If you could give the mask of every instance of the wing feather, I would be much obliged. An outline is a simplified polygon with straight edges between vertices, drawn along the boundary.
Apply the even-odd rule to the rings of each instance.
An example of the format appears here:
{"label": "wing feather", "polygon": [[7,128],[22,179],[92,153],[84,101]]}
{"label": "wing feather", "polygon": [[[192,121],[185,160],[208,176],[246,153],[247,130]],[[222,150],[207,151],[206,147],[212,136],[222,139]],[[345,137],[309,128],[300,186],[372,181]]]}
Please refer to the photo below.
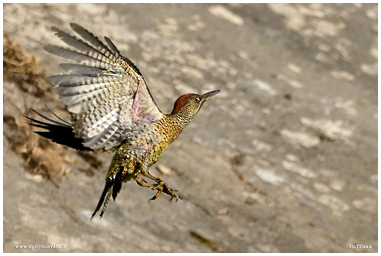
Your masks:
{"label": "wing feather", "polygon": [[109,38],[105,36],[104,38],[106,42],[113,52],[115,56],[120,56],[120,52],[119,51],[114,44]]}
{"label": "wing feather", "polygon": [[66,104],[73,117],[73,123],[77,137],[84,140],[83,145],[94,150],[102,149],[107,150],[117,147],[123,142],[140,133],[140,136],[147,136],[151,132],[152,126],[144,125],[145,129],[140,128],[141,124],[149,124],[159,121],[162,117],[162,113],[157,107],[139,70],[128,58],[121,56],[119,51],[109,38],[105,37],[107,46],[90,32],[77,24],[71,23],[71,27],[82,39],[77,38],[58,28],[52,27],[53,31],[68,45],[74,48],[74,50],[52,45],[44,47],[49,52],[67,59],[75,61],[80,64],[64,63],[59,65],[69,74],[52,76],[47,78],[55,86],[54,90],[60,95],[60,99]]}
{"label": "wing feather", "polygon": [[92,67],[96,67],[105,69],[109,69],[113,70],[116,66],[116,63],[110,62],[106,62],[102,61],[102,58],[90,55],[88,55],[78,52],[67,49],[57,46],[52,45],[48,45],[44,47],[45,50],[55,55],[62,57],[66,59],[72,60],[87,66]]}
{"label": "wing feather", "polygon": [[[79,35],[85,40],[92,44],[94,46],[99,50],[103,49],[107,49],[107,47],[95,36],[90,32],[79,25],[75,23],[70,23],[71,28]],[[115,54],[115,51],[114,54],[117,57],[119,57],[119,55]]]}
{"label": "wing feather", "polygon": [[103,68],[90,67],[88,66],[76,64],[68,63],[61,63],[60,66],[62,69],[70,73],[75,74],[79,74],[85,76],[98,76],[102,74],[107,73],[108,70]]}

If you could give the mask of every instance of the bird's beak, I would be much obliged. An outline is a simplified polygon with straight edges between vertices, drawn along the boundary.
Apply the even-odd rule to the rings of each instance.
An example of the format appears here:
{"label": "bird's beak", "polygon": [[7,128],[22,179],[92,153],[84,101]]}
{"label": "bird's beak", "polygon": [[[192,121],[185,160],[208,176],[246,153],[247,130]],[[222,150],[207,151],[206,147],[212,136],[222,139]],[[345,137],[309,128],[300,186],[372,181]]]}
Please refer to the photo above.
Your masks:
{"label": "bird's beak", "polygon": [[216,95],[216,94],[220,92],[220,90],[213,90],[215,91],[211,91],[206,93],[202,95],[202,99],[205,101],[211,98]]}

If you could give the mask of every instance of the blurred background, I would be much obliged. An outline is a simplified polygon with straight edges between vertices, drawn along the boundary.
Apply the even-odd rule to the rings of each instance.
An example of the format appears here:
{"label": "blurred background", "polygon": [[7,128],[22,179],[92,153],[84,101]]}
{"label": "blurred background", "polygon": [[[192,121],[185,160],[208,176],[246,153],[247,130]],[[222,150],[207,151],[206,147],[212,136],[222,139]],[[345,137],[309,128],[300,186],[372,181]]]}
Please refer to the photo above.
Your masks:
{"label": "blurred background", "polygon": [[[3,121],[3,252],[374,252],[378,251],[377,150],[378,4],[4,4],[3,11]],[[52,91],[44,76],[62,72],[57,64],[64,60],[44,52],[43,46],[49,43],[62,44],[49,27],[56,26],[71,32],[69,22],[79,23],[99,37],[108,36],[125,56],[131,59],[144,75],[153,96],[162,112],[170,112],[176,99],[184,93],[202,93],[220,88],[221,93],[205,104],[199,114],[150,171],[165,180],[170,187],[178,189],[184,199],[176,203],[163,195],[153,202],[146,202],[155,192],[138,186],[135,182],[126,183],[116,201],[111,202],[103,218],[89,220],[104,186],[104,179],[113,154],[83,153],[57,145],[35,135],[23,115],[35,117],[30,108],[51,116],[51,111],[70,121],[64,105]],[[39,245],[57,245],[56,249],[27,249]],[[28,246],[20,250],[16,246]]]}

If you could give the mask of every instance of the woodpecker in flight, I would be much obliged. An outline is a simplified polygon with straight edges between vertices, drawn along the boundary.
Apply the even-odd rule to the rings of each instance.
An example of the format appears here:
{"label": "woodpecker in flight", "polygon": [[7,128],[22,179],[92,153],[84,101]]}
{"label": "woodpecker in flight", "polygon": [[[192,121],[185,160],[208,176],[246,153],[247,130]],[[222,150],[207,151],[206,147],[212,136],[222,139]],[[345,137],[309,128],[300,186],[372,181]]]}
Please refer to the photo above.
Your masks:
{"label": "woodpecker in flight", "polygon": [[[66,105],[71,117],[71,124],[63,120],[54,120],[36,112],[44,121],[28,117],[31,125],[37,127],[45,129],[36,133],[57,143],[65,145],[78,150],[86,150],[99,152],[116,151],[106,177],[105,186],[95,210],[92,215],[91,220],[101,208],[100,217],[105,213],[111,194],[115,200],[122,187],[122,183],[134,179],[138,185],[152,189],[158,192],[149,200],[155,200],[162,192],[177,200],[179,196],[163,180],[150,174],[148,168],[158,160],[163,154],[168,145],[174,141],[195,116],[205,102],[217,94],[220,90],[216,90],[202,94],[186,94],[178,98],[171,113],[167,114],[161,112],[153,99],[142,75],[136,66],[127,58],[121,55],[119,51],[108,37],[104,37],[106,44],[80,25],[71,23],[71,28],[77,33],[80,38],[71,35],[56,27],[51,28],[59,38],[73,49],[51,45],[47,45],[44,50],[77,63],[63,63],[59,65],[68,73],[61,75],[51,76],[47,78],[54,86],[54,90]],[[151,179],[151,183],[146,182]]]}

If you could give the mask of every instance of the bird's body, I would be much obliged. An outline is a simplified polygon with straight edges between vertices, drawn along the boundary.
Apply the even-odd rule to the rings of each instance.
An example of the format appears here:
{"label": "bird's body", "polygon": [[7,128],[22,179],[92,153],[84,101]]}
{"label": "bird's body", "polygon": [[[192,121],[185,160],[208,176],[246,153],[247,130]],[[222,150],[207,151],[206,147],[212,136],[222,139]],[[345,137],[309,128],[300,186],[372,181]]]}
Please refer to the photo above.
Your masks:
{"label": "bird's body", "polygon": [[[178,199],[177,195],[160,179],[150,174],[148,168],[160,158],[169,144],[173,142],[198,112],[204,102],[220,91],[213,91],[202,95],[194,94],[187,94],[182,96],[176,101],[172,113],[164,114],[157,107],[152,97],[141,73],[131,61],[121,55],[109,38],[105,37],[108,47],[92,34],[77,24],[71,24],[72,29],[86,41],[78,39],[55,27],[52,28],[63,41],[77,50],[75,51],[51,45],[45,46],[46,50],[56,55],[79,62],[79,64],[64,63],[60,65],[68,74],[49,77],[50,82],[55,85],[55,91],[60,95],[60,99],[67,105],[72,118],[72,124],[57,122],[40,115],[52,123],[48,123],[29,118],[34,126],[40,127],[48,130],[47,132],[37,132],[42,136],[50,139],[55,142],[79,149],[98,151],[116,151],[106,178],[106,184],[98,204],[92,216],[103,206],[100,216],[104,213],[111,195],[115,199],[121,188],[123,182],[134,180],[141,186],[148,187],[157,191],[156,195],[150,199],[155,199],[163,192],[174,198]],[[145,178],[152,180],[154,184],[148,183]]]}

